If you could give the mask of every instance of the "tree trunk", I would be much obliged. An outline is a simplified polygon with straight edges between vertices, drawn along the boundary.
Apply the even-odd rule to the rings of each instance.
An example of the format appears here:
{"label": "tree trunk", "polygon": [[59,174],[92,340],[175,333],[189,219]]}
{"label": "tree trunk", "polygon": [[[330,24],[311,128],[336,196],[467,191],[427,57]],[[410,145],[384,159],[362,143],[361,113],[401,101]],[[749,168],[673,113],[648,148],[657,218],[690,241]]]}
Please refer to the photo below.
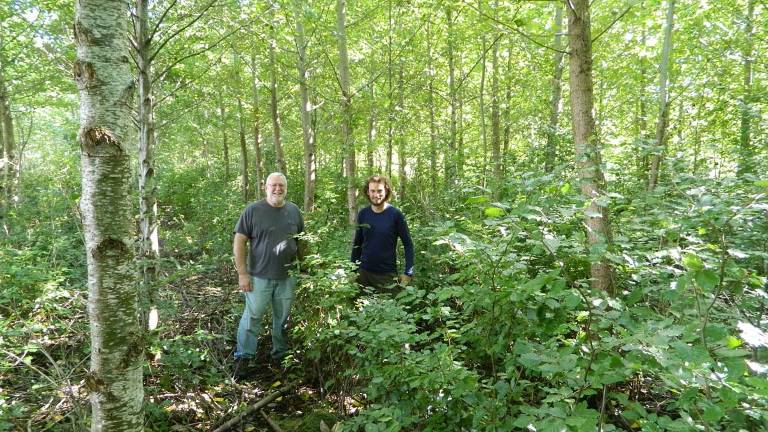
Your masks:
{"label": "tree trunk", "polygon": [[377,111],[376,109],[377,105],[375,101],[375,77],[377,73],[371,62],[371,78],[369,88],[370,111],[368,129],[368,136],[366,152],[366,158],[367,176],[373,175],[374,159],[374,151],[376,144]]}
{"label": "tree trunk", "polygon": [[399,191],[398,198],[402,204],[405,197],[407,180],[406,175],[406,165],[407,161],[406,157],[405,136],[405,132],[403,129],[404,122],[403,113],[405,112],[404,101],[404,66],[401,59],[399,67],[398,79],[399,83],[398,112],[402,114],[399,119],[399,131],[397,140],[398,142],[398,169]]}
{"label": "tree trunk", "polygon": [[316,167],[315,132],[312,126],[311,115],[311,106],[307,81],[309,76],[306,66],[305,39],[303,24],[303,2],[296,0],[294,2],[297,53],[297,68],[301,103],[300,112],[304,150],[304,211],[309,212],[314,210],[315,193],[317,169]]}
{"label": "tree trunk", "polygon": [[77,51],[74,73],[80,96],[80,125],[78,140],[81,149],[82,179],[81,207],[88,272],[88,310],[91,332],[91,366],[86,381],[92,405],[91,431],[143,431],[143,390],[142,383],[143,335],[139,323],[138,302],[133,245],[133,214],[130,197],[131,183],[131,152],[129,143],[133,142],[131,116],[135,81],[131,77],[128,39],[128,13],[125,3],[112,0],[80,0],[75,3],[74,33]]}
{"label": "tree trunk", "polygon": [[658,182],[660,167],[664,153],[666,133],[669,118],[668,79],[670,56],[672,45],[672,33],[674,18],[674,10],[675,0],[668,0],[664,40],[662,55],[659,67],[659,83],[658,87],[659,107],[659,113],[657,123],[647,190],[653,192]]}
{"label": "tree trunk", "polygon": [[3,178],[0,181],[0,227],[7,231],[8,227],[5,221],[5,217],[8,209],[12,205],[15,200],[16,189],[15,185],[18,172],[18,163],[16,157],[16,145],[9,93],[5,81],[4,66],[5,64],[4,59],[0,59],[0,133],[0,137],[2,141],[2,160],[0,160]]}
{"label": "tree trunk", "polygon": [[429,112],[430,134],[429,150],[430,166],[430,184],[432,193],[437,191],[437,174],[438,170],[437,163],[437,148],[436,125],[435,114],[434,91],[434,82],[435,72],[433,68],[432,37],[431,39],[431,19],[427,23],[427,44],[428,78],[428,96]]}
{"label": "tree trunk", "polygon": [[753,74],[752,70],[753,40],[754,36],[753,23],[755,0],[748,0],[746,16],[745,17],[745,35],[746,39],[742,55],[743,59],[743,95],[740,116],[739,157],[738,174],[741,175],[754,172],[754,150],[751,139],[752,99],[752,79]]}
{"label": "tree trunk", "polygon": [[259,109],[258,86],[256,55],[255,48],[252,50],[251,61],[252,102],[253,142],[255,155],[254,170],[255,180],[254,191],[254,195],[256,199],[262,198],[262,157],[260,143],[261,145],[260,120]]}
{"label": "tree trunk", "polygon": [[[513,80],[512,75],[513,70],[512,63],[512,55],[507,55],[507,62],[505,74],[506,78],[505,95],[503,106],[503,113],[504,123],[502,145],[502,154],[509,155],[510,142],[512,119],[512,111],[511,107],[512,89]],[[502,165],[502,172],[506,173],[508,169],[506,158]]]}
{"label": "tree trunk", "polygon": [[[498,41],[495,41],[492,52],[491,99],[491,145],[493,161],[493,174],[495,182],[502,181],[502,164],[503,156],[501,152],[501,132],[500,119],[499,96],[499,76],[498,53]],[[493,189],[498,193],[499,187]]]}
{"label": "tree trunk", "polygon": [[393,83],[392,45],[393,43],[392,36],[394,32],[394,25],[392,13],[392,0],[388,1],[388,30],[387,73],[388,93],[387,91],[388,105],[388,125],[387,138],[386,159],[385,164],[387,177],[392,180],[392,169],[393,147],[394,134],[396,114],[395,102],[393,92]]}
{"label": "tree trunk", "polygon": [[218,94],[218,100],[220,120],[220,125],[222,137],[223,154],[223,158],[225,174],[224,177],[225,183],[229,183],[230,174],[229,157],[228,138],[227,129],[226,114],[224,102],[224,98],[221,89]]}
{"label": "tree trunk", "polygon": [[352,114],[349,71],[346,36],[346,0],[337,0],[336,7],[337,19],[336,26],[339,55],[339,76],[341,88],[342,128],[342,138],[344,153],[344,174],[347,179],[347,193],[348,223],[354,226],[357,216],[356,195],[355,148],[352,136]]}
{"label": "tree trunk", "polygon": [[[573,0],[567,4],[569,21],[568,26],[571,51],[569,68],[570,80],[570,99],[572,115],[572,124],[575,146],[575,154],[580,181],[580,192],[590,201],[585,213],[586,234],[590,250],[606,250],[610,243],[611,237],[607,206],[601,205],[598,200],[604,196],[602,188],[604,182],[601,165],[599,144],[594,132],[592,66],[590,19],[588,0]],[[612,268],[602,253],[591,263],[591,286],[595,289],[605,290],[613,294],[613,285]]]}
{"label": "tree trunk", "polygon": [[446,6],[447,36],[447,48],[449,75],[448,79],[449,93],[449,111],[450,119],[449,124],[448,151],[444,153],[444,166],[445,184],[450,187],[456,185],[456,131],[457,133],[456,95],[453,36],[453,14],[450,6]]}
{"label": "tree trunk", "polygon": [[551,84],[549,126],[547,132],[547,141],[545,157],[545,172],[551,172],[554,167],[556,161],[559,136],[559,118],[561,110],[563,62],[562,26],[563,16],[561,2],[554,2],[555,16],[554,29],[555,35],[554,39],[553,74]]}
{"label": "tree trunk", "polygon": [[[276,161],[278,168],[283,174],[288,175],[281,139],[281,129],[278,105],[278,99],[277,76],[278,73],[276,60],[277,38],[273,14],[272,23],[270,24],[271,34],[271,38],[269,46],[270,70],[271,81],[270,90],[271,101],[270,105],[273,129],[273,141]],[[272,13],[275,14],[275,7],[272,7]]]}
{"label": "tree trunk", "polygon": [[[487,49],[486,42],[486,36],[484,32],[481,38],[481,73],[479,87],[479,93],[478,97],[479,109],[480,134],[482,149],[482,184],[485,188],[488,184],[488,157],[487,134],[484,97],[485,89],[486,74],[487,70],[486,65],[486,53]],[[458,165],[457,170],[461,169],[461,165]]]}
{"label": "tree trunk", "polygon": [[138,111],[139,146],[139,222],[141,234],[139,252],[141,263],[142,281],[141,302],[141,306],[142,326],[146,329],[150,322],[149,314],[156,315],[156,289],[155,284],[158,274],[157,262],[159,258],[159,228],[157,208],[157,187],[154,175],[155,161],[156,133],[154,113],[154,99],[151,91],[152,85],[151,42],[148,23],[149,11],[149,0],[137,0],[134,32],[136,40],[136,59],[138,74],[137,80],[139,96]]}
{"label": "tree trunk", "polygon": [[[241,183],[243,198],[245,203],[249,202],[251,198],[249,176],[249,167],[245,128],[245,123],[243,105],[239,94],[237,98],[238,112],[239,140],[241,157]],[[238,86],[238,94],[239,92],[239,84]]]}

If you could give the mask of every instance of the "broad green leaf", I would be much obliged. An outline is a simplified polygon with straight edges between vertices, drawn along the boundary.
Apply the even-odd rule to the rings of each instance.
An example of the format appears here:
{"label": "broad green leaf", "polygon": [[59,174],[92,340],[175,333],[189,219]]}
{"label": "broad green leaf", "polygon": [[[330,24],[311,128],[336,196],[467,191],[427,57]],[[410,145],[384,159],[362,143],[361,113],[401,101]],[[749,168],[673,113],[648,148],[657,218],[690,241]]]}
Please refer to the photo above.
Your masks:
{"label": "broad green leaf", "polygon": [[683,264],[686,268],[690,270],[695,271],[703,269],[703,263],[700,257],[694,254],[690,253],[686,253],[683,258]]}
{"label": "broad green leaf", "polygon": [[488,217],[499,217],[503,216],[504,212],[501,208],[495,207],[486,207],[484,211],[485,216]]}
{"label": "broad green leaf", "polygon": [[719,282],[720,278],[714,271],[710,270],[701,270],[696,272],[695,279],[697,283],[701,288],[706,290],[710,290],[714,289]]}

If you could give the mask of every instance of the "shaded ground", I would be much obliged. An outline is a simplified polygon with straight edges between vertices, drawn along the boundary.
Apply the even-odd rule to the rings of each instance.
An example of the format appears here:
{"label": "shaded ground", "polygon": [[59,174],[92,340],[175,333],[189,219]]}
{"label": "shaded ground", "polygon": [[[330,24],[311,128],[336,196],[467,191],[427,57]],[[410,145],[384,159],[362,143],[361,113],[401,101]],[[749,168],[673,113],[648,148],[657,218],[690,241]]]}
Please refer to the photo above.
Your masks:
{"label": "shaded ground", "polygon": [[[247,379],[233,380],[235,331],[243,305],[242,297],[237,291],[231,270],[224,266],[177,279],[161,293],[162,301],[161,310],[166,310],[168,317],[164,324],[161,320],[162,332],[157,341],[146,379],[147,394],[158,416],[148,412],[149,430],[167,429],[177,431],[212,430],[231,418],[235,417],[247,407],[290,382],[296,384],[295,389],[266,406],[263,411],[273,421],[286,430],[319,430],[322,417],[332,428],[333,420],[331,415],[314,412],[321,404],[318,391],[304,382],[304,371],[298,359],[289,358],[282,368],[269,365],[270,334],[265,330],[260,340],[257,358],[252,362]],[[243,431],[262,431],[272,430],[261,413],[256,411],[228,430]],[[151,424],[155,418],[158,424]]]}

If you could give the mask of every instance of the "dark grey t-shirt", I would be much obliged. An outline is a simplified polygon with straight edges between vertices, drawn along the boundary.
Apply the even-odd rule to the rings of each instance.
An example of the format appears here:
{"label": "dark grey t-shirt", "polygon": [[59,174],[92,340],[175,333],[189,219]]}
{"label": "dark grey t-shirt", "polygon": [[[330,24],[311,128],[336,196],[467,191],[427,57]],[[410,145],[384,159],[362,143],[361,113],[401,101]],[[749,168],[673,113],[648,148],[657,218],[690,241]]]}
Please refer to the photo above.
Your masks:
{"label": "dark grey t-shirt", "polygon": [[283,207],[273,207],[265,200],[261,200],[248,206],[241,215],[233,232],[242,234],[249,238],[250,245],[248,263],[249,273],[253,276],[269,279],[287,279],[290,266],[295,260],[298,248],[296,234],[303,232],[304,224],[299,208],[295,204],[286,201]]}

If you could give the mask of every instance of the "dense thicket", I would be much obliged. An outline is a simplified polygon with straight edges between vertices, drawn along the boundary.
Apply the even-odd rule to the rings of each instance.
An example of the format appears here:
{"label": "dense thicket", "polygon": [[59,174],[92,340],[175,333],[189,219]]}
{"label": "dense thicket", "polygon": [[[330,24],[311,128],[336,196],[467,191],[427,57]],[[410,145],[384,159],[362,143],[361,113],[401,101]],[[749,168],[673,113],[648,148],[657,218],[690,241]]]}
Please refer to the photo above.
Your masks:
{"label": "dense thicket", "polygon": [[[152,303],[159,311],[159,328],[145,334],[144,393],[146,430],[211,430],[266,390],[277,378],[234,384],[230,377],[234,332],[241,306],[231,262],[231,231],[246,199],[255,199],[265,172],[287,170],[290,200],[304,206],[311,251],[290,326],[295,352],[284,380],[298,381],[299,389],[270,414],[286,429],[318,430],[320,420],[347,430],[768,430],[768,326],[766,198],[766,6],[751,0],[712,2],[605,1],[591,6],[591,57],[595,146],[603,183],[598,195],[584,196],[582,162],[571,128],[567,3],[454,1],[324,2],[130,2],[136,28],[141,4],[146,4],[151,68],[134,45],[131,54],[138,87],[143,66],[151,71],[132,117],[136,126],[132,201],[136,220],[136,289],[146,313]],[[0,430],[85,430],[91,422],[86,258],[79,205],[81,199],[78,100],[71,74],[74,55],[72,4],[51,0],[0,4],[0,109],[3,143],[0,273]],[[374,171],[393,177],[397,192],[394,202],[407,216],[417,249],[416,280],[395,298],[362,293],[350,282],[348,210],[365,203],[357,188]],[[588,204],[606,208],[611,240],[590,244],[584,221],[600,217]],[[589,280],[596,262],[611,267],[612,291],[596,290]],[[258,414],[245,419],[241,429],[269,427]],[[340,61],[341,35],[347,52],[347,77]],[[146,251],[154,231],[157,254]]]}

